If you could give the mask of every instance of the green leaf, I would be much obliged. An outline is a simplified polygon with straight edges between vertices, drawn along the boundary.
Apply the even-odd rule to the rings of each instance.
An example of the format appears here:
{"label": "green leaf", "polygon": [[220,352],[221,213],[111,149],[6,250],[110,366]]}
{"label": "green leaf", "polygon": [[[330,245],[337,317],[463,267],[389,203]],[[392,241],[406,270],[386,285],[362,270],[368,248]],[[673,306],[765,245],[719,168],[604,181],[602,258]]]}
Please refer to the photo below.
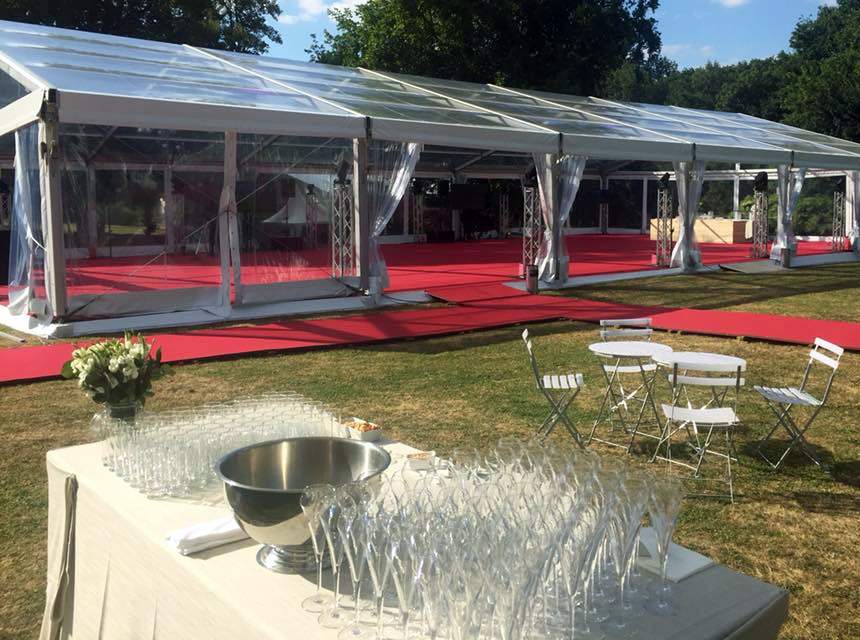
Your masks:
{"label": "green leaf", "polygon": [[66,379],[72,379],[77,378],[77,376],[72,369],[72,360],[68,360],[70,361],[65,362],[62,367],[61,372],[62,377]]}

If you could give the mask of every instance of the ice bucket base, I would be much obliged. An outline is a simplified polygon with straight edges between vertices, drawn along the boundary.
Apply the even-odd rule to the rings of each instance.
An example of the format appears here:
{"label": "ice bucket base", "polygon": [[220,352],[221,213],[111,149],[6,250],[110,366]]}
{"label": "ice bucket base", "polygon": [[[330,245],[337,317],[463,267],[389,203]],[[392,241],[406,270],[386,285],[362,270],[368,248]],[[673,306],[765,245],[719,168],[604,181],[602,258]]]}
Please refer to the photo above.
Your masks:
{"label": "ice bucket base", "polygon": [[[258,552],[256,556],[258,564],[274,572],[289,574],[303,574],[317,571],[317,562],[311,543],[305,545],[293,546],[277,546],[265,545]],[[327,553],[324,557],[324,566],[329,563],[325,561]]]}

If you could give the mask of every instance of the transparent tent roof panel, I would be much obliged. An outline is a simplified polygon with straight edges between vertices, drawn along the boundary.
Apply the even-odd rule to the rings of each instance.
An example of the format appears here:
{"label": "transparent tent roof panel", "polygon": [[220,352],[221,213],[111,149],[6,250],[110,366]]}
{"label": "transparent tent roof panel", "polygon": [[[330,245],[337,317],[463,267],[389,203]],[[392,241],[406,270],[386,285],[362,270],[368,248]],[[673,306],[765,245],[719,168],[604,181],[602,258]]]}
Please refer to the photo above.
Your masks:
{"label": "transparent tent roof panel", "polygon": [[488,113],[442,96],[436,96],[421,92],[394,81],[353,69],[241,54],[218,51],[207,51],[218,57],[288,86],[294,87],[333,102],[366,116],[421,122],[530,130],[529,126],[509,118]]}
{"label": "transparent tent roof panel", "polygon": [[232,68],[183,46],[41,27],[0,22],[0,51],[53,88],[84,93],[280,109],[314,113],[340,114],[345,112],[335,107]]}
{"label": "transparent tent roof panel", "polygon": [[[260,125],[261,132],[277,124],[280,111],[315,118],[308,131],[323,131],[334,115],[353,134],[358,116],[369,116],[383,138],[454,144],[462,133],[464,146],[517,150],[546,151],[557,146],[553,140],[563,133],[566,149],[583,149],[583,153],[600,155],[602,139],[610,151],[628,157],[682,159],[694,143],[706,159],[735,157],[740,162],[786,161],[789,152],[806,161],[844,162],[853,169],[860,163],[860,145],[744,115],[637,103],[618,103],[592,98],[533,91],[513,91],[494,86],[405,75],[379,74],[367,70],[227,52],[198,50],[187,46],[0,21],[0,57],[10,62],[15,78],[34,88],[51,87],[69,94],[157,100],[235,108],[262,108],[269,112],[270,121]],[[228,126],[230,116],[208,111],[219,126]],[[193,111],[185,110],[183,122],[193,121]],[[131,118],[145,115],[140,107]],[[243,128],[236,111],[237,129]]]}
{"label": "transparent tent roof panel", "polygon": [[[639,103],[630,103],[633,107],[652,113],[658,114],[692,124],[715,129],[741,137],[749,137],[759,142],[776,146],[793,151],[812,153],[840,153],[840,147],[828,146],[827,137],[816,134],[810,137],[803,137],[795,135],[790,128],[774,123],[767,123],[775,126],[768,127],[757,126],[755,122],[734,117],[739,114],[691,109],[665,105],[654,105]],[[855,145],[859,150],[860,145]]]}

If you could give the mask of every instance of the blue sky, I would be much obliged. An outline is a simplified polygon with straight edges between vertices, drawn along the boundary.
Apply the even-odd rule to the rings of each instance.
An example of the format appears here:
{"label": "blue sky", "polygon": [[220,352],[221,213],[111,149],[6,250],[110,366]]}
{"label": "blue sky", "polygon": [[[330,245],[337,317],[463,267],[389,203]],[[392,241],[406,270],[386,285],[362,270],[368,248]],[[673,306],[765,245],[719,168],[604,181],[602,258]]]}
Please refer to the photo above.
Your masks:
{"label": "blue sky", "polygon": [[[662,35],[664,55],[678,62],[681,67],[698,66],[710,60],[728,64],[751,58],[767,57],[787,48],[791,32],[799,17],[814,15],[821,4],[833,4],[836,0],[661,0],[657,16],[659,29]],[[270,50],[271,55],[303,60],[308,59],[304,50],[310,44],[310,33],[322,34],[324,29],[333,30],[333,24],[325,12],[332,7],[354,6],[362,0],[279,0],[283,12],[277,25],[284,41],[283,45],[273,45]]]}

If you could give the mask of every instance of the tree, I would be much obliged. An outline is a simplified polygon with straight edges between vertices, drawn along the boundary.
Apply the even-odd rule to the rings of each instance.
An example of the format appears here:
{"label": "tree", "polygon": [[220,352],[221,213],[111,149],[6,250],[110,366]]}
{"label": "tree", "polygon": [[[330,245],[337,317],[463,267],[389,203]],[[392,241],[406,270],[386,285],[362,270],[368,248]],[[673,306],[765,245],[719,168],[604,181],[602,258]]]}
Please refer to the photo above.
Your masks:
{"label": "tree", "polygon": [[816,17],[800,21],[792,34],[791,45],[795,50],[799,69],[798,77],[786,93],[787,122],[839,137],[860,141],[860,0],[840,0],[837,6],[825,6],[820,8]]}
{"label": "tree", "polygon": [[631,60],[626,61],[608,76],[604,92],[606,97],[619,100],[661,104],[668,102],[669,86],[669,79],[678,73],[678,68],[676,63],[660,55],[651,55],[642,63],[638,63]]}
{"label": "tree", "polygon": [[786,118],[785,97],[786,88],[797,78],[797,65],[795,57],[785,53],[781,53],[776,56],[764,59],[756,59],[734,65],[726,76],[725,81],[716,97],[715,106],[716,110],[746,113],[774,121],[782,121]]}
{"label": "tree", "polygon": [[653,15],[659,0],[370,0],[354,8],[331,11],[337,27],[336,33],[326,31],[320,39],[314,36],[308,52],[313,61],[477,82],[492,82],[512,86],[585,94],[599,93],[610,73],[626,61],[640,65],[659,53],[661,42]]}
{"label": "tree", "polygon": [[262,53],[268,50],[268,41],[281,42],[279,32],[266,22],[267,18],[276,18],[281,11],[276,0],[79,0],[75,2],[34,2],[30,0],[0,0],[0,19],[84,30],[101,33],[186,44],[249,53]]}

